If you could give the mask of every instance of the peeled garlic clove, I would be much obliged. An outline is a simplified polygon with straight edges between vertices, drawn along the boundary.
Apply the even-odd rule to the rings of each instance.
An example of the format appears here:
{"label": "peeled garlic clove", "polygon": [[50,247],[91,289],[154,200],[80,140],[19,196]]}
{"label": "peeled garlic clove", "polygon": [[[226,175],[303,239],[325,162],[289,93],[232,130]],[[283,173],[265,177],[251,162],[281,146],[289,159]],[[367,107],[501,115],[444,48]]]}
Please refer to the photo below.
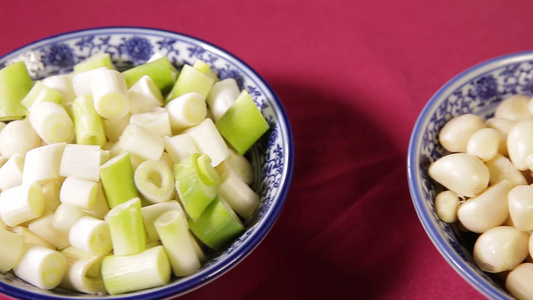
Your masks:
{"label": "peeled garlic clove", "polygon": [[467,153],[477,156],[484,161],[492,159],[498,152],[500,145],[501,138],[501,134],[495,129],[491,128],[484,128],[474,132],[468,141],[467,146]]}
{"label": "peeled garlic clove", "polygon": [[483,233],[490,229],[498,226],[504,223],[509,216],[508,207],[508,194],[512,187],[509,181],[503,180],[487,189],[480,195],[476,197],[468,199],[459,206],[457,212],[457,217],[463,226],[469,230],[476,233]]}
{"label": "peeled garlic clove", "polygon": [[459,205],[460,201],[459,197],[454,192],[450,191],[443,191],[438,194],[435,199],[435,209],[438,217],[443,221],[449,223],[454,223],[457,219],[457,209]]}
{"label": "peeled garlic clove", "polygon": [[445,149],[451,152],[466,152],[468,141],[471,135],[480,129],[485,128],[486,126],[483,120],[479,116],[472,114],[465,114],[453,118],[448,121],[439,132],[439,141]]}
{"label": "peeled garlic clove", "polygon": [[523,95],[514,95],[502,101],[497,107],[495,111],[495,118],[504,118],[518,121],[527,119],[533,117],[532,113],[530,112],[528,108],[530,97]]}
{"label": "peeled garlic clove", "polygon": [[485,121],[487,127],[495,129],[499,131],[501,135],[500,143],[499,148],[499,153],[506,156],[508,155],[507,144],[507,138],[508,134],[511,129],[517,122],[513,120],[502,118],[491,118]]}
{"label": "peeled garlic clove", "polygon": [[490,160],[485,162],[490,174],[490,184],[493,185],[503,180],[509,180],[512,186],[525,185],[527,184],[526,178],[524,176],[515,166],[508,158],[498,153],[494,158]]}
{"label": "peeled garlic clove", "polygon": [[528,105],[528,109],[529,111],[533,116],[533,98],[530,98]]}
{"label": "peeled garlic clove", "polygon": [[533,299],[533,285],[531,284],[533,281],[533,263],[522,263],[513,269],[508,275],[505,281],[505,286],[512,295],[518,299]]}
{"label": "peeled garlic clove", "polygon": [[521,186],[517,186],[512,189],[511,190],[508,195],[508,201],[509,213],[511,217],[513,223],[516,228],[523,231],[533,230],[533,186],[527,185],[523,185]]}
{"label": "peeled garlic clove", "polygon": [[529,252],[530,258],[533,257],[533,235],[531,234],[530,233],[528,244],[529,248]]}
{"label": "peeled garlic clove", "polygon": [[521,263],[528,255],[529,234],[512,227],[506,226],[498,226],[487,231],[479,236],[474,245],[473,256],[475,262],[481,270],[491,273],[497,273],[513,269]]}
{"label": "peeled garlic clove", "polygon": [[440,158],[431,165],[428,170],[430,177],[448,189],[460,195],[471,197],[477,196],[487,188],[489,181],[489,171],[486,165],[477,157],[473,155],[464,153],[454,153]]}
{"label": "peeled garlic clove", "polygon": [[517,168],[522,171],[528,169],[527,162],[527,157],[533,153],[533,119],[518,122],[513,126],[508,135],[507,142],[507,146],[510,159]]}

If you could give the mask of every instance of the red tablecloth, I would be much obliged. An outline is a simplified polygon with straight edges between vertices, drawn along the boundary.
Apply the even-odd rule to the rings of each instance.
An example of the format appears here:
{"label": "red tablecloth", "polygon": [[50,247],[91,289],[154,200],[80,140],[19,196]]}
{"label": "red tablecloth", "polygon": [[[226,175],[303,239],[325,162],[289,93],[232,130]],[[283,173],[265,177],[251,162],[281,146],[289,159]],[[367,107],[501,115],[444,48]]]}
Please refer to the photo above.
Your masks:
{"label": "red tablecloth", "polygon": [[464,0],[430,1],[423,0],[401,1],[388,0],[368,1],[271,0],[267,1],[230,0],[222,1],[136,1],[132,0],[48,1],[2,0],[0,7],[0,55],[43,37],[69,31],[93,27],[127,25],[151,27],[177,31],[204,39],[237,55],[262,75],[281,98],[290,118],[295,137],[296,161],[292,187],[280,218],[268,236],[250,256],[220,279],[186,295],[182,299],[283,299],[481,299],[481,295],[455,272],[438,253],[424,231],[415,213],[407,187],[406,158],[411,129],[421,109],[436,90],[454,75],[475,64],[499,55],[533,49],[532,1],[500,1]]}

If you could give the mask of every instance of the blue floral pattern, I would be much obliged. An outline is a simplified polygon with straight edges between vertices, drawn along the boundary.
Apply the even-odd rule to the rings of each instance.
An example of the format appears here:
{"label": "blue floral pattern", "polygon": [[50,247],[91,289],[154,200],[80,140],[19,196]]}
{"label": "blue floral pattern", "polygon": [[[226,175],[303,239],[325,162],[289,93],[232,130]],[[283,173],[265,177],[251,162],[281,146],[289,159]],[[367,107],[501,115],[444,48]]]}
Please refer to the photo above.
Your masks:
{"label": "blue floral pattern", "polygon": [[[55,74],[71,72],[76,64],[96,53],[103,52],[109,53],[117,69],[122,70],[146,62],[153,54],[158,53],[167,56],[179,70],[184,63],[192,64],[198,59],[204,60],[221,79],[234,78],[241,88],[246,88],[271,126],[270,130],[247,154],[253,164],[257,179],[253,187],[261,197],[261,203],[253,217],[246,221],[247,230],[224,250],[214,254],[198,273],[185,278],[175,279],[171,284],[172,294],[176,295],[185,291],[180,283],[185,281],[189,285],[200,285],[221,275],[217,268],[227,269],[239,261],[262,240],[263,236],[273,224],[285,201],[292,174],[293,163],[292,142],[292,135],[279,100],[266,84],[247,66],[222,50],[211,51],[213,46],[193,38],[175,33],[141,28],[105,28],[76,32],[50,38],[28,46],[0,58],[0,68],[16,61],[25,61],[31,76],[36,80]],[[5,281],[29,290],[36,289],[7,273],[0,275],[0,285]],[[38,291],[46,293],[53,295],[54,291]],[[69,293],[62,290],[62,296]]]}
{"label": "blue floral pattern", "polygon": [[148,61],[153,54],[153,47],[147,38],[135,36],[128,38],[122,38],[123,43],[119,47],[125,50],[123,51],[128,54],[134,64],[140,64]]}

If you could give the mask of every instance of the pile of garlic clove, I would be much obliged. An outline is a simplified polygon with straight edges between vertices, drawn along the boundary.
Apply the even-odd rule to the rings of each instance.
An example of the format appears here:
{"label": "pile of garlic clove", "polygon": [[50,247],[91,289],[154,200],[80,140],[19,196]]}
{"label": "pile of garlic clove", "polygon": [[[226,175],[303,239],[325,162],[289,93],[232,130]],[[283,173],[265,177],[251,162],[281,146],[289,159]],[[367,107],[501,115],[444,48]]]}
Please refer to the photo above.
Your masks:
{"label": "pile of garlic clove", "polygon": [[439,133],[439,143],[450,153],[432,163],[428,170],[429,176],[445,188],[435,198],[435,211],[441,220],[448,223],[458,223],[461,227],[478,235],[473,248],[473,258],[478,267],[485,272],[495,274],[505,279],[505,287],[511,294],[519,299],[533,299],[533,234],[533,146],[533,98],[525,95],[515,95],[505,99],[498,105],[492,118],[485,120],[474,114],[465,114],[453,118],[446,123]]}

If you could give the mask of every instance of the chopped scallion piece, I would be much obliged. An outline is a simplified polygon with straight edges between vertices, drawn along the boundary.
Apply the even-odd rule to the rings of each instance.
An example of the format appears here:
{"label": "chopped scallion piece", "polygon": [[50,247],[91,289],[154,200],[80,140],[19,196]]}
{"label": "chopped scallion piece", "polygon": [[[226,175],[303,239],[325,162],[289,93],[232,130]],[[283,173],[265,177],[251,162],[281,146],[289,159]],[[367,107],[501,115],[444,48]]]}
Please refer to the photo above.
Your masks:
{"label": "chopped scallion piece", "polygon": [[94,54],[88,58],[78,64],[74,65],[74,74],[80,73],[98,68],[103,67],[114,70],[115,67],[112,61],[109,53],[101,52]]}
{"label": "chopped scallion piece", "polygon": [[166,251],[175,276],[186,276],[195,272],[199,269],[201,264],[191,240],[185,214],[180,210],[170,210],[161,215],[155,222],[154,225],[160,237],[162,243]]}
{"label": "chopped scallion piece", "polygon": [[185,64],[182,69],[172,89],[166,98],[166,103],[182,95],[192,92],[198,93],[203,96],[204,100],[207,96],[211,88],[214,83],[214,79],[208,75],[196,69],[189,65]]}
{"label": "chopped scallion piece", "polygon": [[23,235],[21,235],[8,231],[5,229],[0,229],[0,241],[2,241],[2,247],[0,247],[0,272],[7,272],[17,265],[20,259],[23,252],[24,239]]}
{"label": "chopped scallion piece", "polygon": [[179,73],[167,57],[162,57],[155,60],[135,67],[125,71],[122,73],[127,83],[128,88],[132,87],[139,79],[146,75],[150,77],[155,83],[160,90],[163,95],[169,92],[174,84]]}
{"label": "chopped scallion piece", "polygon": [[106,139],[103,122],[101,116],[96,112],[93,99],[91,95],[76,97],[72,104],[72,114],[74,122],[76,137],[76,144],[93,145],[104,146]]}
{"label": "chopped scallion piece", "polygon": [[27,112],[26,108],[22,105],[21,101],[31,89],[33,85],[33,82],[28,72],[24,62],[17,62],[7,66],[0,71],[0,121],[5,121],[25,118]]}
{"label": "chopped scallion piece", "polygon": [[237,99],[221,118],[216,122],[216,126],[222,136],[237,150],[238,154],[243,154],[269,129],[269,125],[255,104],[249,93],[245,90],[243,90]]}
{"label": "chopped scallion piece", "polygon": [[104,256],[90,254],[73,247],[69,247],[60,252],[65,256],[67,264],[66,271],[60,286],[73,290],[89,294],[97,294],[101,295],[106,293],[105,286],[104,287],[101,271],[101,266]]}
{"label": "chopped scallion piece", "polygon": [[[174,172],[176,183],[176,190],[187,214],[193,219],[197,219],[208,205],[216,198],[218,187],[218,175],[214,169],[210,164],[210,159],[205,155],[196,154],[191,155],[190,157],[175,165]],[[212,172],[208,171],[211,167]],[[205,165],[207,161],[208,166]]]}
{"label": "chopped scallion piece", "polygon": [[217,250],[221,248],[244,230],[243,224],[235,213],[224,201],[219,198],[217,198],[208,206],[196,221],[189,218],[189,227],[196,237],[206,245],[212,249]]}
{"label": "chopped scallion piece", "polygon": [[173,173],[166,164],[160,161],[148,160],[141,163],[136,169],[134,173],[134,180],[137,188],[141,195],[147,200],[153,203],[157,203],[171,200],[175,191],[174,184],[175,182]]}
{"label": "chopped scallion piece", "polygon": [[105,286],[109,294],[113,295],[160,286],[168,283],[171,275],[171,267],[166,252],[162,246],[155,246],[144,251],[138,254],[121,256],[117,255],[106,256],[103,260],[102,265],[102,275]]}
{"label": "chopped scallion piece", "polygon": [[42,215],[44,210],[44,200],[40,184],[33,182],[34,183],[20,185],[3,191],[0,195],[0,215],[6,225],[15,226],[30,220],[36,219]]}
{"label": "chopped scallion piece", "polygon": [[146,248],[146,242],[144,225],[141,210],[141,202],[139,198],[133,198],[111,209],[106,217],[109,225],[114,255],[119,256],[137,254],[143,252]]}
{"label": "chopped scallion piece", "polygon": [[21,101],[22,105],[24,105],[29,111],[33,104],[45,101],[54,102],[59,104],[63,104],[63,96],[60,92],[53,89],[47,86],[40,81],[36,81],[32,88],[28,93]]}
{"label": "chopped scallion piece", "polygon": [[50,290],[58,286],[60,283],[66,270],[66,259],[61,253],[39,245],[31,244],[25,244],[24,246],[25,250],[19,263],[14,269],[15,275],[33,285],[46,290]]}
{"label": "chopped scallion piece", "polygon": [[75,140],[75,133],[74,124],[66,109],[60,104],[53,102],[40,102],[32,105],[31,111],[29,115],[29,120],[36,133],[48,144],[63,142],[71,142]]}
{"label": "chopped scallion piece", "polygon": [[100,166],[100,177],[109,208],[113,208],[118,205],[138,196],[138,192],[134,180],[134,174],[130,158],[130,153],[125,152],[112,158]]}

